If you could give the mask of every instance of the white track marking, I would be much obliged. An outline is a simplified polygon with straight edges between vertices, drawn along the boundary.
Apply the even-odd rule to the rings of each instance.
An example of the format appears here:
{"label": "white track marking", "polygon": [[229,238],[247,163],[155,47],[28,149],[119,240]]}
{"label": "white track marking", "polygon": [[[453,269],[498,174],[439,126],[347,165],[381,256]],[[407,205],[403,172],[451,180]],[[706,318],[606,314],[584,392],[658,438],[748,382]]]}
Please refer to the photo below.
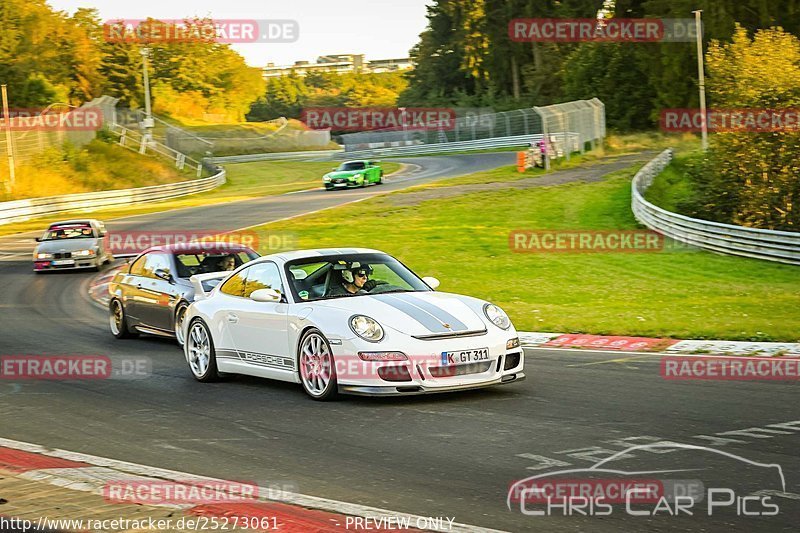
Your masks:
{"label": "white track marking", "polygon": [[[73,469],[49,469],[30,472],[26,474],[27,478],[42,481],[80,490],[96,490],[97,481],[110,479],[111,473],[143,476],[178,482],[211,482],[224,483],[224,480],[153,467],[54,448],[49,448],[34,444],[4,438],[0,438],[0,446],[89,464],[94,467],[77,467]],[[395,517],[408,519],[415,522],[419,519],[426,521],[427,517],[323,498],[295,493],[288,493],[285,500],[298,506],[326,511],[344,515],[366,517],[372,519]],[[464,524],[454,522],[448,531],[463,533],[503,533],[502,531]],[[67,470],[90,470],[86,476],[65,475]],[[269,487],[259,488],[259,494],[270,494]]]}

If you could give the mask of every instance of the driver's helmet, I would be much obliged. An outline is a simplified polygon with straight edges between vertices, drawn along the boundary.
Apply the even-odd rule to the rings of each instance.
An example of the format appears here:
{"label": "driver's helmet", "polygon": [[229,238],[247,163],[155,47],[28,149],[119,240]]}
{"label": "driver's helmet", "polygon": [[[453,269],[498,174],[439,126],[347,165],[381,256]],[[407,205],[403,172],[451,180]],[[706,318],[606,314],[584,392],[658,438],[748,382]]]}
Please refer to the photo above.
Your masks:
{"label": "driver's helmet", "polygon": [[342,276],[344,280],[348,283],[354,283],[355,276],[358,274],[364,274],[368,276],[372,274],[373,270],[371,266],[367,264],[362,264],[359,262],[353,262],[348,269],[342,271]]}

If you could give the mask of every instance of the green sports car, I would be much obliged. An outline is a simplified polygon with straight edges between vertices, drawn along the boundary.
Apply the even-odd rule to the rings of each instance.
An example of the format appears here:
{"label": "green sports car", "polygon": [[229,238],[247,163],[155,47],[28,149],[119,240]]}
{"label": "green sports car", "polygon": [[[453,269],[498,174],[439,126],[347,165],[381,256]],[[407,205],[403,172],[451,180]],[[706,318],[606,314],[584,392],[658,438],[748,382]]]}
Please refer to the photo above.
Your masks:
{"label": "green sports car", "polygon": [[330,190],[338,188],[359,187],[364,187],[371,184],[381,184],[383,181],[383,170],[377,161],[365,160],[355,160],[351,161],[343,162],[339,167],[334,169],[323,177],[324,186],[326,190]]}

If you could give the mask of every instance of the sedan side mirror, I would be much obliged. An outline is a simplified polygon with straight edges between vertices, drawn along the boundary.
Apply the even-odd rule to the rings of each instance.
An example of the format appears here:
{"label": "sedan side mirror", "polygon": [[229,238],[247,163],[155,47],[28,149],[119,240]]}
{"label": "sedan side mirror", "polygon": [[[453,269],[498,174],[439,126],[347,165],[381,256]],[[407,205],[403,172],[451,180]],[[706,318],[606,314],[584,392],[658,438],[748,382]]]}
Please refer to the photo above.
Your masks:
{"label": "sedan side mirror", "polygon": [[281,293],[273,289],[266,288],[264,289],[260,289],[253,291],[250,296],[251,299],[257,302],[279,302],[281,299]]}
{"label": "sedan side mirror", "polygon": [[430,277],[423,277],[422,280],[424,282],[432,289],[435,290],[440,285],[440,281],[437,278],[428,276]]}
{"label": "sedan side mirror", "polygon": [[154,274],[157,278],[170,282],[172,281],[172,277],[169,272],[168,270],[161,268],[155,270]]}

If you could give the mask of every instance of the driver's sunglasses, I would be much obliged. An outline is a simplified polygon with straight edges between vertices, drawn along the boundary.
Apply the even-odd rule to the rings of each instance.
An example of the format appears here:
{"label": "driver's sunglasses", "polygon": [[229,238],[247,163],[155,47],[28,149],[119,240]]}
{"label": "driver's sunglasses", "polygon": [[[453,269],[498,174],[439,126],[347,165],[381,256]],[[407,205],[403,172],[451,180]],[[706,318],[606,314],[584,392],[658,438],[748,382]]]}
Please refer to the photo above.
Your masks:
{"label": "driver's sunglasses", "polygon": [[366,273],[356,273],[357,278],[358,277],[362,277],[367,278],[368,276],[368,274]]}

